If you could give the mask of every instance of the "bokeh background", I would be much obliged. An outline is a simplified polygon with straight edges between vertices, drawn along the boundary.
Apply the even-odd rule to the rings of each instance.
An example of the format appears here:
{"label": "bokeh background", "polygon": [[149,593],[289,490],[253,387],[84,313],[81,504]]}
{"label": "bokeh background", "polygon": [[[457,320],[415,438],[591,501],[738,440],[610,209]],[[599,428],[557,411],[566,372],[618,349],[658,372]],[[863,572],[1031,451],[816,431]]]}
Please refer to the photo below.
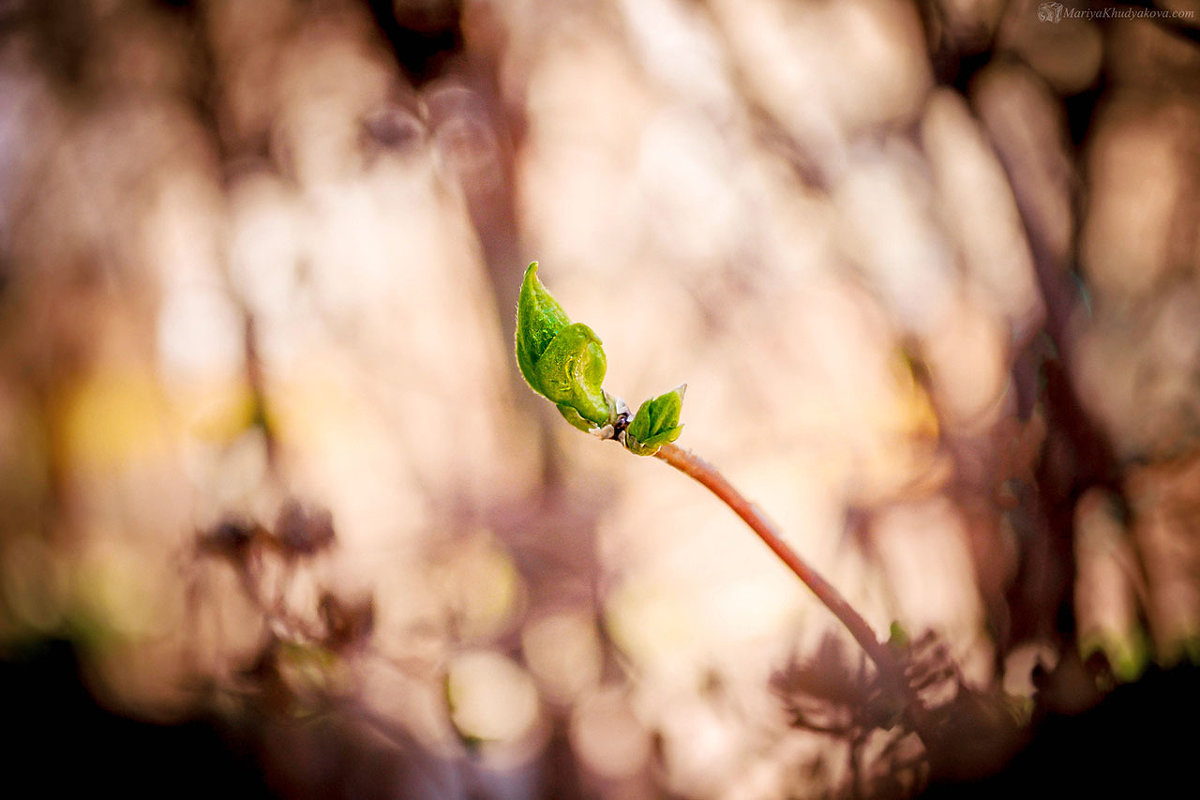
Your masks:
{"label": "bokeh background", "polygon": [[[7,724],[24,742],[11,760],[48,787],[75,771],[83,786],[229,786],[287,797],[512,798],[773,798],[911,796],[938,779],[992,773],[1054,725],[1200,660],[1200,4],[1070,4],[991,0],[511,0],[7,0],[0,4],[0,651]],[[556,297],[605,340],[609,389],[633,404],[687,381],[682,444],[720,466],[884,636],[899,621],[951,733],[941,756],[867,714],[870,668],[829,614],[716,499],[659,463],[583,437],[523,385],[511,354],[517,286],[533,259]],[[1162,707],[1198,708],[1190,679]],[[1119,755],[1137,747],[1129,732],[1098,742]],[[1135,735],[1140,742],[1166,724],[1150,715]]]}

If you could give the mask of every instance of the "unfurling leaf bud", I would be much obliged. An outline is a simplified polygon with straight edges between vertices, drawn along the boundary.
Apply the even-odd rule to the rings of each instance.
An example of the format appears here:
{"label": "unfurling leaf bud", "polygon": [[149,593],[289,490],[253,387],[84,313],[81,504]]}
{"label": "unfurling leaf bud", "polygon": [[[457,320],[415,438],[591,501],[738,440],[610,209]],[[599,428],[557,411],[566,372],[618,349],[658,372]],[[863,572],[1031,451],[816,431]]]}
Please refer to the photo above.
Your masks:
{"label": "unfurling leaf bud", "polygon": [[676,440],[681,433],[682,427],[679,421],[686,383],[674,390],[642,403],[625,433],[627,449],[636,455],[650,456],[657,452],[661,446]]}
{"label": "unfurling leaf bud", "polygon": [[613,404],[602,388],[607,364],[601,341],[589,327],[581,323],[572,323],[562,308],[537,277],[537,261],[528,267],[519,296],[516,337],[516,356],[521,373],[532,389],[556,404],[563,415],[572,425],[585,431],[611,424],[615,415]]}

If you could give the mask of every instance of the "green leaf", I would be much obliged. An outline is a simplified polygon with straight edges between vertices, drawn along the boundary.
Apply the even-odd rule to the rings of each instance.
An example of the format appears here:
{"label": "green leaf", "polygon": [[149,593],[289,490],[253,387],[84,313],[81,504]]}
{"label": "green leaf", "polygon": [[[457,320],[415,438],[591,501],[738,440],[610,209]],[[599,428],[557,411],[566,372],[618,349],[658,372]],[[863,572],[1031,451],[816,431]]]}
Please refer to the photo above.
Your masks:
{"label": "green leaf", "polygon": [[605,375],[607,364],[601,341],[588,326],[581,323],[573,323],[562,330],[551,342],[535,365],[536,388],[551,401],[572,408],[583,418],[600,426],[609,422],[610,408],[601,385]]}
{"label": "green leaf", "polygon": [[686,383],[673,390],[643,403],[626,431],[626,446],[633,453],[646,456],[653,455],[662,445],[675,441],[681,433],[683,427],[679,422],[683,398],[686,388]]}
{"label": "green leaf", "polygon": [[527,269],[518,301],[516,341],[516,356],[521,373],[531,388],[556,404],[569,422],[585,431],[611,422],[614,415],[613,408],[601,386],[608,366],[601,341],[589,327],[581,323],[572,323],[563,309],[537,277],[537,262],[533,262]]}
{"label": "green leaf", "polygon": [[516,352],[519,369],[528,384],[540,393],[535,372],[536,364],[557,334],[570,324],[569,317],[537,277],[538,263],[533,261],[527,268],[519,296],[516,332]]}

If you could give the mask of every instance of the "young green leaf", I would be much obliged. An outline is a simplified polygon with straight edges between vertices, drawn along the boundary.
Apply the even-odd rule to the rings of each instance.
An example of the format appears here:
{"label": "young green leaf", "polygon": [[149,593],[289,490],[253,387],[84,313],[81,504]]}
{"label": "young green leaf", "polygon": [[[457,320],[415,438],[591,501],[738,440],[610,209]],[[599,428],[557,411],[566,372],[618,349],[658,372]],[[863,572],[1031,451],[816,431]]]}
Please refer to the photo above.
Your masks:
{"label": "young green leaf", "polygon": [[539,393],[535,371],[536,364],[557,334],[571,323],[568,316],[537,277],[538,263],[533,261],[527,269],[519,295],[516,334],[516,355],[519,367],[525,380]]}
{"label": "young green leaf", "polygon": [[573,323],[562,330],[551,342],[535,366],[535,374],[539,383],[536,388],[552,402],[575,411],[580,417],[593,423],[593,427],[605,425],[610,421],[611,409],[606,395],[601,387],[606,371],[607,364],[601,341],[588,326],[581,323]]}
{"label": "young green leaf", "polygon": [[893,621],[890,626],[889,631],[888,645],[895,650],[902,652],[909,647],[911,640],[907,631],[899,621]]}
{"label": "young green leaf", "polygon": [[679,422],[683,398],[686,388],[686,383],[673,390],[643,403],[626,431],[626,447],[635,454],[645,456],[654,455],[662,445],[675,441],[681,433],[682,427]]}
{"label": "young green leaf", "polygon": [[533,262],[527,269],[518,301],[516,341],[516,356],[521,373],[532,389],[557,404],[564,417],[576,427],[587,430],[609,424],[614,418],[613,405],[601,386],[608,366],[601,341],[589,327],[581,323],[572,323],[563,309],[537,277],[537,262]]}

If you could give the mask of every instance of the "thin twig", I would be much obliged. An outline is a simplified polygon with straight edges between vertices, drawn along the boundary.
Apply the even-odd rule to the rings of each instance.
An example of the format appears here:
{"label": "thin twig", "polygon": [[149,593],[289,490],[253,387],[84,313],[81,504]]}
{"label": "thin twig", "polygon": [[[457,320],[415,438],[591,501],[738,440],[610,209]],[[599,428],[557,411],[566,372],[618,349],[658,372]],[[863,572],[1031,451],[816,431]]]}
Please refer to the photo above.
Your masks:
{"label": "thin twig", "polygon": [[696,455],[673,444],[665,444],[654,455],[705,486],[737,514],[841,622],[875,664],[885,682],[903,693],[914,723],[918,721],[920,708],[904,680],[902,667],[890,648],[878,640],[869,625],[837,589],[824,578],[784,541],[772,522],[729,483],[717,469]]}

